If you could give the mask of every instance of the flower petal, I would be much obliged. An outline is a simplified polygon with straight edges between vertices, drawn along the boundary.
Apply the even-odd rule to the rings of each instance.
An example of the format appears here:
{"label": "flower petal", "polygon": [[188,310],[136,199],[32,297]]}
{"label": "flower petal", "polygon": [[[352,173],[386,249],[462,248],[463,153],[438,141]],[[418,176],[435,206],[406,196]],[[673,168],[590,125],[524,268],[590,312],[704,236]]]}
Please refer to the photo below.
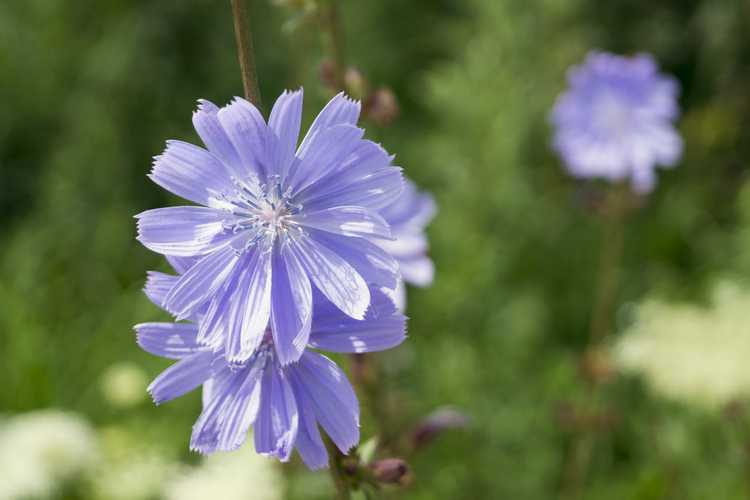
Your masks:
{"label": "flower petal", "polygon": [[208,100],[201,99],[192,119],[194,127],[203,142],[211,153],[221,160],[227,167],[236,174],[241,172],[241,162],[238,154],[235,148],[221,124],[218,118],[218,114],[219,108]]}
{"label": "flower petal", "polygon": [[235,372],[226,367],[204,385],[204,390],[208,387],[207,394],[204,394],[204,409],[193,427],[190,446],[192,450],[205,454],[221,451],[231,451],[238,448],[245,440],[247,432],[257,415],[260,402],[260,395],[263,357],[242,370]]}
{"label": "flower petal", "polygon": [[346,205],[357,205],[372,210],[380,210],[392,204],[399,198],[403,184],[403,178],[400,167],[386,167],[364,177],[359,178],[345,185],[343,180],[327,190],[323,189],[310,189],[309,196],[305,201],[301,201],[307,210],[318,210],[330,207]]}
{"label": "flower petal", "polygon": [[277,245],[273,258],[272,312],[271,317],[271,329],[273,334],[274,344],[279,362],[283,365],[299,360],[308,342],[312,317],[312,293],[310,280],[297,260],[286,245],[281,246]]}
{"label": "flower petal", "polygon": [[202,305],[207,302],[231,274],[236,266],[238,258],[233,248],[227,246],[200,260],[179,278],[177,282],[164,299],[164,305],[166,309],[176,315],[178,319],[184,319],[195,313]]}
{"label": "flower petal", "polygon": [[420,255],[412,257],[399,259],[400,270],[404,281],[415,286],[422,287],[428,286],[433,282],[434,276],[434,265],[431,259],[424,255]]}
{"label": "flower petal", "polygon": [[180,396],[196,388],[211,376],[211,367],[214,355],[211,351],[199,351],[177,362],[164,371],[149,385],[148,390],[157,405]]}
{"label": "flower petal", "polygon": [[403,259],[407,259],[425,255],[429,247],[426,235],[422,231],[416,232],[410,231],[408,232],[396,232],[396,240],[378,240],[377,245],[400,261]]}
{"label": "flower petal", "polygon": [[231,103],[218,111],[218,119],[238,153],[242,166],[239,176],[243,178],[248,175],[253,174],[263,178],[265,174],[267,131],[266,125],[260,112],[250,103],[244,99],[236,97]]}
{"label": "flower petal", "polygon": [[229,309],[236,289],[238,280],[241,276],[241,272],[234,272],[225,282],[221,289],[211,297],[207,307],[199,323],[197,338],[198,342],[216,349],[222,346],[225,342],[226,329],[227,323],[226,319],[229,313]]}
{"label": "flower petal", "polygon": [[403,279],[399,279],[396,288],[386,288],[384,287],[380,289],[390,298],[391,298],[396,307],[399,311],[404,312],[406,309],[407,300],[406,287]]}
{"label": "flower petal", "polygon": [[290,241],[290,248],[309,277],[320,291],[333,303],[348,315],[356,319],[362,319],[370,302],[370,294],[366,283],[360,274],[337,254],[308,236],[304,236]]}
{"label": "flower petal", "polygon": [[167,142],[167,147],[162,154],[154,158],[153,168],[149,176],[155,183],[178,196],[201,205],[209,206],[213,197],[233,187],[229,173],[219,159],[204,149],[185,142],[172,140]]}
{"label": "flower petal", "polygon": [[296,194],[334,170],[341,166],[358,145],[364,133],[362,129],[350,125],[342,124],[328,128],[320,132],[310,144],[304,156],[300,156],[300,162],[295,162],[291,170],[287,184],[293,194]]}
{"label": "flower petal", "polygon": [[313,122],[301,143],[298,152],[299,157],[305,157],[311,144],[315,140],[317,135],[324,130],[335,125],[343,124],[356,125],[359,117],[361,106],[360,101],[355,101],[346,96],[343,91],[332,98],[320,112]]}
{"label": "flower petal", "polygon": [[298,408],[299,418],[299,427],[295,446],[304,463],[312,470],[324,468],[328,466],[328,453],[319,431],[318,424],[312,404],[306,392],[295,378],[290,376],[289,382],[293,389]]}
{"label": "flower petal", "polygon": [[151,302],[163,309],[164,299],[176,283],[179,277],[155,271],[149,271],[147,274],[147,281],[144,287],[144,292]]}
{"label": "flower petal", "polygon": [[[395,288],[399,277],[399,264],[393,256],[377,245],[364,238],[354,238],[321,231],[311,230],[310,234],[314,239],[329,248],[335,248],[338,255],[355,268],[367,283],[389,288]],[[379,243],[392,243],[392,242],[379,239]]]}
{"label": "flower petal", "polygon": [[284,373],[276,363],[268,362],[261,383],[261,390],[260,407],[254,427],[255,449],[260,454],[276,456],[283,462],[287,462],[294,447],[298,429],[299,416],[293,391]]}
{"label": "flower petal", "polygon": [[181,257],[169,255],[164,256],[168,262],[173,269],[179,274],[183,274],[199,260],[200,260],[200,257]]}
{"label": "flower petal", "polygon": [[303,91],[302,89],[292,92],[284,91],[275,103],[270,114],[268,126],[275,134],[278,140],[274,142],[274,151],[269,152],[273,160],[273,166],[282,179],[286,176],[294,159],[299,137],[303,100]]}
{"label": "flower petal", "polygon": [[437,212],[437,207],[433,198],[427,193],[419,192],[417,188],[412,181],[406,180],[401,194],[396,201],[382,210],[381,214],[388,222],[392,227],[400,229],[407,229],[415,231],[421,231],[430,222]]}
{"label": "flower petal", "polygon": [[299,215],[290,218],[290,220],[300,225],[313,228],[332,233],[347,236],[363,236],[375,238],[392,239],[390,229],[386,221],[378,214],[365,208],[357,206],[340,206],[323,209],[318,211],[310,211],[306,210]]}
{"label": "flower petal", "polygon": [[272,276],[271,259],[272,251],[259,243],[242,264],[243,270],[238,282],[228,313],[226,331],[226,351],[227,359],[232,362],[241,362],[248,359],[256,350],[262,340],[269,321],[271,306],[271,290]]}
{"label": "flower petal", "polygon": [[379,290],[371,288],[372,300],[364,320],[360,321],[353,320],[334,308],[316,302],[316,316],[310,338],[310,346],[316,348],[334,352],[359,353],[380,351],[394,347],[400,344],[406,338],[406,318],[398,312],[392,300]]}
{"label": "flower petal", "polygon": [[193,354],[205,348],[196,342],[197,326],[191,323],[151,322],[138,324],[134,328],[137,333],[137,344],[145,351],[160,357],[175,359],[181,359]]}
{"label": "flower petal", "polygon": [[138,235],[137,239],[149,249],[158,253],[179,256],[187,256],[204,255],[227,243],[227,237],[224,233],[224,222],[227,217],[226,213],[212,208],[189,206],[182,207],[171,207],[148,210],[137,215]]}
{"label": "flower petal", "polygon": [[299,201],[306,205],[314,201],[321,204],[326,201],[331,194],[350,185],[364,180],[375,173],[385,169],[396,169],[400,172],[400,168],[391,166],[394,157],[390,155],[378,144],[368,140],[364,139],[358,141],[351,153],[339,167],[323,178],[318,179],[315,183],[300,191],[298,196]]}
{"label": "flower petal", "polygon": [[324,356],[308,350],[296,364],[289,365],[287,372],[290,379],[294,380],[295,386],[305,393],[310,406],[305,408],[313,411],[317,420],[341,451],[346,453],[359,442],[359,405],[354,391],[343,372],[330,360]]}

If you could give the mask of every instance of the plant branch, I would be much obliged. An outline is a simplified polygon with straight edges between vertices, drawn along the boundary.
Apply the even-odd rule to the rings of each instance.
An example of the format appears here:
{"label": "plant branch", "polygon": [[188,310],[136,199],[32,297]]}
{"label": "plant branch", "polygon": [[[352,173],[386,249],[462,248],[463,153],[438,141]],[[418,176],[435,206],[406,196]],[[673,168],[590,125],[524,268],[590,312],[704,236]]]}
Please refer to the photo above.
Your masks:
{"label": "plant branch", "polygon": [[257,80],[257,73],[255,67],[252,40],[252,34],[250,28],[248,12],[248,4],[249,0],[231,0],[238,56],[242,77],[245,98],[259,108],[261,107],[261,98]]}

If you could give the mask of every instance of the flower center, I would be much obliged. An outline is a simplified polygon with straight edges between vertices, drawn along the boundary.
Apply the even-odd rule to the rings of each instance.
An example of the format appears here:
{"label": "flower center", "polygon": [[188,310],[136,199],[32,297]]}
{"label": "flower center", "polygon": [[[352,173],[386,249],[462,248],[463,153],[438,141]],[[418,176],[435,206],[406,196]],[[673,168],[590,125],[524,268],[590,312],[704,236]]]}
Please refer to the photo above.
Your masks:
{"label": "flower center", "polygon": [[224,224],[224,230],[239,235],[244,232],[249,236],[241,246],[242,250],[247,249],[261,239],[273,242],[276,238],[285,236],[287,232],[298,227],[290,218],[300,212],[301,206],[293,203],[288,192],[282,193],[281,183],[277,176],[269,179],[268,183],[260,183],[256,177],[250,177],[243,179],[233,178],[233,189],[216,197],[217,208],[222,208],[232,215]]}

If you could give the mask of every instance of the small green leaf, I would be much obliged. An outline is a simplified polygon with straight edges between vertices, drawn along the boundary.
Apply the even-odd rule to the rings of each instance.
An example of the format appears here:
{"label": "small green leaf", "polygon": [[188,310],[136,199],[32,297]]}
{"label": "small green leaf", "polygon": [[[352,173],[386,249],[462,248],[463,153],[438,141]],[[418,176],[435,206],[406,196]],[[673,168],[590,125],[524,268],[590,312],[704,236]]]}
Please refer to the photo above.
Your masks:
{"label": "small green leaf", "polygon": [[358,451],[360,458],[361,462],[366,465],[372,462],[378,445],[378,440],[377,436],[374,436],[369,439],[359,446]]}

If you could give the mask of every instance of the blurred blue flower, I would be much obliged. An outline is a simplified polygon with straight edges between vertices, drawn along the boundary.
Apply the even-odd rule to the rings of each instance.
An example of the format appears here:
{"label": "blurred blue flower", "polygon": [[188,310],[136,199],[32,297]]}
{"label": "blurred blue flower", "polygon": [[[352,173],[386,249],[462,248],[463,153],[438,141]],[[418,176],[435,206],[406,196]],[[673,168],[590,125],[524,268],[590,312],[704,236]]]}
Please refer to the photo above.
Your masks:
{"label": "blurred blue flower", "polygon": [[[256,452],[287,461],[295,447],[310,469],[325,467],[329,458],[318,429],[319,424],[344,454],[359,442],[359,409],[356,396],[344,373],[328,358],[308,348],[297,362],[282,364],[274,347],[275,337],[270,329],[266,330],[258,347],[249,358],[239,363],[227,359],[224,347],[214,348],[201,342],[198,326],[192,322],[155,322],[136,325],[138,343],[145,351],[165,358],[179,360],[155,379],[148,388],[157,404],[176,398],[198,387],[203,386],[203,410],[192,430],[191,448],[202,453],[234,450],[244,443],[249,427],[253,425]],[[363,320],[354,320],[316,291],[313,298],[315,313],[312,321],[308,347],[343,353],[360,353],[384,350],[400,344],[405,338],[405,317],[397,311],[392,301],[375,287],[369,289],[372,299]],[[181,278],[152,271],[145,289],[146,294],[157,305],[164,302],[164,296]],[[200,322],[203,318],[198,314],[191,319]]]}
{"label": "blurred blue flower", "polygon": [[613,182],[629,179],[636,193],[649,193],[656,183],[655,169],[657,165],[668,167],[673,166],[681,156],[683,143],[673,124],[679,113],[677,98],[679,89],[674,78],[660,74],[653,57],[644,54],[628,57],[599,52],[589,53],[584,63],[571,69],[568,76],[569,89],[559,97],[551,115],[551,120],[555,128],[554,147],[561,156],[570,174],[582,178],[603,178]]}
{"label": "blurred blue flower", "polygon": [[[433,282],[434,272],[434,265],[427,253],[429,247],[425,229],[435,215],[437,210],[435,202],[430,194],[419,191],[413,182],[406,178],[402,193],[396,201],[381,210],[381,214],[390,226],[393,240],[380,240],[376,243],[397,260],[403,282],[421,287],[429,286]],[[402,281],[392,294],[394,299],[401,310],[405,309],[405,291]]]}
{"label": "blurred blue flower", "polygon": [[270,328],[276,359],[283,365],[300,359],[309,338],[313,298],[311,282],[332,303],[351,318],[363,319],[372,299],[369,284],[393,288],[397,285],[398,266],[394,259],[369,239],[391,239],[390,228],[378,211],[398,198],[403,183],[400,169],[391,165],[392,158],[378,145],[362,138],[365,131],[355,126],[361,105],[341,94],[333,98],[317,116],[298,148],[303,92],[283,92],[274,105],[267,124],[255,106],[239,97],[222,109],[207,101],[201,101],[192,122],[208,150],[180,141],[169,141],[163,154],[156,157],[150,179],[173,193],[203,206],[170,207],[146,211],[138,215],[138,240],[154,252],[189,260],[191,264],[166,294],[161,304],[181,320],[201,312],[202,318],[196,341],[203,344],[223,347],[226,358],[235,364],[254,359]]}

